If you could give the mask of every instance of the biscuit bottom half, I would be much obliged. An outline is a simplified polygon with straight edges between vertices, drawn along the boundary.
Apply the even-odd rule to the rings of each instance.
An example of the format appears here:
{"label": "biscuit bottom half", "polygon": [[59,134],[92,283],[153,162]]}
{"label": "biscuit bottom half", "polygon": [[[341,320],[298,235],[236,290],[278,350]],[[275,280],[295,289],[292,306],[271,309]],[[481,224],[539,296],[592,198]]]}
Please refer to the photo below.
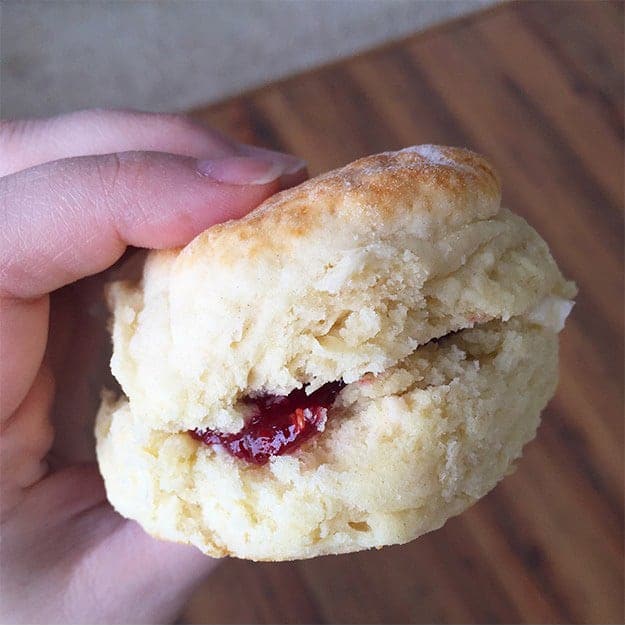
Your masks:
{"label": "biscuit bottom half", "polygon": [[155,537],[190,544],[210,555],[277,561],[348,552],[406,542],[437,528],[491,490],[510,470],[525,444],[534,437],[542,410],[554,392],[557,381],[557,333],[522,316],[505,321],[496,320],[424,344],[396,365],[375,376],[368,375],[343,387],[328,415],[326,428],[292,453],[273,457],[261,467],[231,456],[220,446],[203,444],[185,431],[174,433],[158,430],[134,415],[128,400],[109,397],[102,404],[96,428],[98,458],[110,502],[124,516],[136,520]]}

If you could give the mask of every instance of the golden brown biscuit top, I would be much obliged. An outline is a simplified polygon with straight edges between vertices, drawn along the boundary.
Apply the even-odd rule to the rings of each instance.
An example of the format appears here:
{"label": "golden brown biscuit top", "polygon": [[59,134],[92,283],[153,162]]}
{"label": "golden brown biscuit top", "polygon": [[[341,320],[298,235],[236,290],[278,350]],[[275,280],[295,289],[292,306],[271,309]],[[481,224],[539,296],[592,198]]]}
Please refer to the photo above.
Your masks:
{"label": "golden brown biscuit top", "polygon": [[498,175],[486,159],[467,149],[430,145],[423,145],[364,157],[343,167],[326,173],[272,196],[244,218],[215,226],[198,236],[183,252],[188,262],[198,253],[205,254],[205,244],[227,261],[228,252],[253,256],[268,248],[274,251],[308,236],[316,236],[321,229],[332,233],[336,228],[353,229],[357,238],[366,231],[395,230],[410,226],[407,222],[419,221],[426,234],[431,226],[453,227],[492,216],[498,212],[501,198],[501,187]]}

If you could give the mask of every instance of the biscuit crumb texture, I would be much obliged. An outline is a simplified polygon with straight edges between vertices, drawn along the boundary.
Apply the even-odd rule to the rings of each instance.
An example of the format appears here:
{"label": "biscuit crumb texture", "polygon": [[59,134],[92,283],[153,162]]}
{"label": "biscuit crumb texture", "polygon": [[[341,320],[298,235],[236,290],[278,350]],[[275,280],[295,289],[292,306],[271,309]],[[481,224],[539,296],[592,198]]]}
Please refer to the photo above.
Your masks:
{"label": "biscuit crumb texture", "polygon": [[[464,149],[419,146],[371,156],[275,195],[245,218],[209,228],[184,248],[150,253],[141,282],[113,284],[109,290],[114,348],[111,366],[125,396],[106,395],[96,425],[98,458],[110,501],[121,514],[136,520],[152,535],[194,545],[209,555],[265,560],[296,559],[402,543],[436,528],[490,490],[505,475],[537,429],[540,412],[555,390],[557,375],[557,335],[572,305],[575,287],[564,279],[543,240],[523,219],[500,207],[500,180],[485,159]],[[187,431],[195,428],[237,432],[246,421],[244,398],[262,394],[285,395],[304,385],[311,391],[337,379],[347,384],[330,410],[326,428],[295,451],[257,467],[192,438]]]}
{"label": "biscuit crumb texture", "polygon": [[98,456],[110,501],[122,515],[137,520],[154,536],[192,544],[213,557],[229,555],[256,560],[285,560],[352,551],[405,542],[437,528],[492,489],[520,455],[523,445],[534,437],[542,409],[555,390],[557,375],[557,336],[552,330],[519,319],[504,323],[496,321],[425,346],[382,374],[346,386],[330,413],[325,432],[302,446],[296,454],[275,457],[259,468],[232,457],[220,448],[203,445],[186,434],[149,429],[134,415],[127,400],[103,404],[97,425]]}
{"label": "biscuit crumb texture", "polygon": [[109,293],[114,314],[112,370],[130,401],[134,413],[153,427],[172,432],[200,427],[235,433],[244,425],[239,402],[242,396],[267,393],[283,396],[306,383],[311,391],[329,381],[342,379],[349,384],[367,373],[379,373],[394,365],[430,339],[492,319],[507,319],[531,310],[547,296],[570,297],[572,287],[563,279],[545,243],[525,221],[500,207],[500,188],[496,176],[484,160],[465,149],[422,147],[369,157],[274,196],[246,218],[210,228],[180,251],[154,252],[149,258],[141,285],[114,284]]}

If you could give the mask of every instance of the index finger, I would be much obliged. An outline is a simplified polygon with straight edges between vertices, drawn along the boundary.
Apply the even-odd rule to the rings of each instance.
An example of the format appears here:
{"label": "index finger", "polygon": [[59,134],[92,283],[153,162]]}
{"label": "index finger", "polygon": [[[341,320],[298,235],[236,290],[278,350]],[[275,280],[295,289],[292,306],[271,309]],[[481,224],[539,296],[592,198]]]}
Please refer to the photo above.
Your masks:
{"label": "index finger", "polygon": [[215,223],[242,216],[280,188],[280,177],[287,173],[279,163],[252,157],[230,157],[202,162],[168,153],[127,153],[67,159],[44,164],[0,179],[0,243],[0,295],[22,298],[34,298],[85,276],[101,271],[118,260],[127,245],[151,248],[163,248],[183,245],[200,232]]}
{"label": "index finger", "polygon": [[81,278],[105,270],[121,256],[127,245],[151,248],[179,247],[212,224],[244,215],[279,188],[284,168],[274,162],[250,157],[231,157],[201,162],[189,158],[160,153],[124,153],[61,160],[39,166],[0,179],[0,421],[14,412],[32,384],[42,360],[47,339],[48,314],[47,293]]}

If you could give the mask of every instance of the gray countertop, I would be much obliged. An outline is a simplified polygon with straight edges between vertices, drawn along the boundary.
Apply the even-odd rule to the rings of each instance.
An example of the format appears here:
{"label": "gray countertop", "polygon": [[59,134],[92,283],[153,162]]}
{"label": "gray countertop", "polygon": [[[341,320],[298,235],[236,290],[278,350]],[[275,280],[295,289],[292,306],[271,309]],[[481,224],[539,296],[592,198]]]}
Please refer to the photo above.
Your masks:
{"label": "gray countertop", "polygon": [[496,3],[492,0],[207,0],[138,2],[95,1],[69,2],[57,1],[37,2],[25,0],[3,2],[0,47],[1,60],[1,113],[4,118],[46,115],[78,108],[97,106],[129,107],[150,110],[181,110],[218,100],[227,96],[409,34],[433,24]]}

